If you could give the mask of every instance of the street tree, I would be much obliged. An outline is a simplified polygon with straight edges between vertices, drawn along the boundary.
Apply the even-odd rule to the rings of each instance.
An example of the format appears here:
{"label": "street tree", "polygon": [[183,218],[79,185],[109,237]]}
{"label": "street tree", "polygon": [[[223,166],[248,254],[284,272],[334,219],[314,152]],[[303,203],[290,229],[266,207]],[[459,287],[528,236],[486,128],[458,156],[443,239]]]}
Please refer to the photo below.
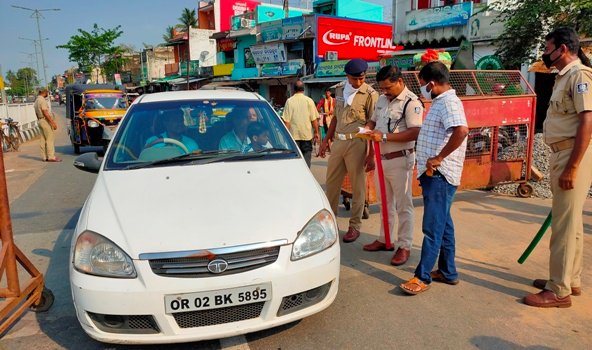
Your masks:
{"label": "street tree", "polygon": [[583,36],[592,36],[592,22],[590,18],[592,14],[592,1],[588,0],[499,0],[490,4],[489,8],[500,12],[499,20],[505,22],[504,31],[497,41],[498,48],[496,53],[507,68],[519,68],[522,63],[536,59],[540,51],[544,46],[544,38],[547,33],[560,26],[569,26],[575,28],[578,33]]}
{"label": "street tree", "polygon": [[[190,28],[196,28],[198,23],[197,20],[196,11],[193,9],[184,8],[181,17],[179,18],[180,24],[186,33],[188,41],[189,44],[190,32]],[[186,67],[187,75],[186,73],[187,81],[187,90],[189,90],[189,82],[190,64],[190,60],[189,45],[187,45],[186,54]]]}
{"label": "street tree", "polygon": [[6,73],[6,80],[10,85],[10,94],[13,96],[27,96],[34,92],[34,88],[39,85],[39,81],[37,76],[37,72],[31,68],[27,67],[18,69],[16,73],[10,70]]}
{"label": "street tree", "polygon": [[129,45],[121,44],[115,48],[112,54],[108,56],[102,66],[104,74],[108,77],[113,77],[115,73],[119,73],[124,70],[125,66],[130,62],[130,56],[136,51],[133,47]]}
{"label": "street tree", "polygon": [[124,33],[120,30],[121,26],[119,25],[112,29],[107,29],[101,28],[95,23],[92,30],[89,32],[82,29],[78,29],[79,34],[71,37],[67,43],[56,47],[69,50],[69,60],[78,64],[80,70],[86,73],[91,73],[94,68],[99,68],[97,71],[97,81],[98,79],[99,71],[106,59],[116,53],[118,49],[114,42],[118,38]]}

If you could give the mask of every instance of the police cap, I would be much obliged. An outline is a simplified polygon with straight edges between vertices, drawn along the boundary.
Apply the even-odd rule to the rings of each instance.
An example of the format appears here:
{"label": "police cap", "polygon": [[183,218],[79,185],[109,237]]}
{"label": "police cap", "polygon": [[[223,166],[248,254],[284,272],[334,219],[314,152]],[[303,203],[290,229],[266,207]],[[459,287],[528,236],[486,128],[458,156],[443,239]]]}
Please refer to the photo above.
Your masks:
{"label": "police cap", "polygon": [[362,59],[356,58],[357,59],[352,59],[345,65],[344,69],[345,73],[354,76],[361,76],[365,73],[368,68],[368,65],[366,61]]}

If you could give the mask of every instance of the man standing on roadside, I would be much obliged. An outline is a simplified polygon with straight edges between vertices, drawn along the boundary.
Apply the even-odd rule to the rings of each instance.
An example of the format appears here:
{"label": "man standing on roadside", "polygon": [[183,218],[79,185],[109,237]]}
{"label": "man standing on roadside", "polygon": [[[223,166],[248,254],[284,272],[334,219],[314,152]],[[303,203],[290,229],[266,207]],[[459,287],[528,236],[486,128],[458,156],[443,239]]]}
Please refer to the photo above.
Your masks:
{"label": "man standing on roadside", "polygon": [[[387,65],[380,70],[375,77],[382,94],[378,99],[374,113],[366,125],[369,129],[374,130],[372,136],[375,142],[382,142],[381,149],[381,154],[386,191],[386,199],[388,210],[388,224],[394,238],[395,226],[395,215],[397,218],[397,250],[391,261],[391,265],[398,266],[406,263],[410,255],[410,251],[413,241],[414,217],[414,208],[412,200],[412,179],[415,160],[414,147],[421,127],[423,114],[423,106],[416,95],[407,88],[402,78],[401,71],[395,66]],[[384,228],[381,220],[381,227],[379,239],[362,247],[366,251],[380,251],[387,250],[384,241]]]}
{"label": "man standing on roadside", "polygon": [[54,135],[54,130],[57,130],[57,125],[49,111],[49,106],[47,100],[48,92],[47,88],[41,88],[34,104],[34,108],[41,132],[41,136],[40,144],[43,160],[49,162],[59,162],[63,161],[55,156]]}
{"label": "man standing on roadside", "polygon": [[[456,190],[460,183],[466,149],[466,137],[469,131],[462,103],[449,83],[449,71],[442,62],[436,61],[427,64],[419,73],[419,79],[422,95],[433,102],[419,132],[416,151],[417,157],[417,171],[423,195],[424,209],[422,228],[424,235],[421,252],[421,257],[413,278],[400,285],[404,292],[414,295],[429,289],[432,280],[449,284],[458,284],[458,275],[455,264],[455,239],[453,222],[450,211]],[[438,261],[438,270],[431,270]]]}
{"label": "man standing on roadside", "polygon": [[341,188],[346,172],[349,176],[351,181],[353,194],[351,212],[348,231],[342,238],[346,244],[354,241],[360,236],[361,220],[364,208],[366,183],[365,178],[365,167],[373,160],[367,151],[368,141],[355,137],[360,127],[364,127],[368,120],[372,117],[379,94],[369,85],[365,83],[366,72],[368,65],[363,59],[352,59],[345,65],[344,70],[346,74],[347,80],[336,88],[336,93],[334,111],[335,113],[327,134],[320,146],[319,155],[324,158],[327,149],[329,140],[334,140],[331,146],[331,155],[328,161],[328,166],[326,176],[326,193],[333,212],[337,215],[338,211],[338,204]]}
{"label": "man standing on roadside", "polygon": [[553,196],[552,203],[552,233],[550,242],[549,279],[535,279],[532,285],[543,290],[538,293],[529,295],[524,298],[524,304],[537,307],[571,307],[571,295],[581,295],[581,275],[583,267],[583,253],[584,241],[582,216],[584,203],[592,182],[592,147],[590,143],[592,131],[592,70],[588,59],[581,50],[577,33],[571,28],[562,27],[553,31],[546,36],[545,52],[542,57],[543,61],[548,68],[555,66],[558,70],[544,125],[544,141],[551,148],[550,165],[550,179]]}
{"label": "man standing on roadside", "polygon": [[[298,79],[294,85],[294,95],[287,100],[283,112],[282,117],[293,138],[295,139],[300,149],[309,168],[311,167],[311,161],[313,145],[313,136],[316,143],[319,139],[318,113],[313,100],[304,94],[304,83]],[[311,131],[314,129],[314,137]]]}

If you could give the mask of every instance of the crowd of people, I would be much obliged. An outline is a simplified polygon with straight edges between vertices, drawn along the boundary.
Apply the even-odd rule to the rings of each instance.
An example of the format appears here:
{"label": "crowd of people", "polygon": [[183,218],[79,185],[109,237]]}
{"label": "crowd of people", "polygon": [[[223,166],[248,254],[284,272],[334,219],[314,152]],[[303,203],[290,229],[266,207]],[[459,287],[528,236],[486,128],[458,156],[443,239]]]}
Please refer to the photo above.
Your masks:
{"label": "crowd of people", "polygon": [[[383,225],[378,239],[362,247],[366,251],[396,250],[391,260],[391,265],[400,266],[409,260],[413,238],[414,212],[411,191],[413,168],[417,167],[418,178],[422,191],[424,210],[422,222],[423,239],[420,259],[412,278],[399,286],[404,292],[413,295],[427,291],[433,281],[454,285],[460,282],[455,263],[455,233],[453,219],[450,212],[456,191],[461,181],[469,129],[462,102],[450,84],[449,70],[441,61],[428,62],[418,73],[422,98],[432,103],[424,119],[423,100],[406,87],[399,68],[385,65],[376,75],[378,91],[365,82],[368,65],[363,59],[352,59],[345,66],[346,80],[336,86],[334,96],[329,88],[316,106],[305,96],[302,82],[296,83],[294,96],[288,100],[284,120],[310,165],[310,144],[319,138],[319,123],[321,132],[320,157],[325,157],[330,149],[326,177],[326,194],[333,211],[337,214],[341,185],[347,173],[352,185],[352,204],[348,228],[342,238],[345,244],[359,239],[366,187],[365,172],[375,168],[374,149],[367,139],[380,144],[381,174],[385,187],[386,203],[382,203],[382,210],[387,210],[387,226],[396,233],[394,242],[385,242]],[[592,149],[590,145],[592,130],[592,69],[589,61],[583,53],[575,29],[558,28],[547,35],[543,59],[545,66],[559,69],[545,122],[545,141],[553,152],[551,159],[551,178],[553,195],[549,279],[534,279],[533,285],[542,291],[524,298],[524,304],[537,307],[571,307],[570,295],[581,295],[581,275],[583,267],[583,206],[592,181]]]}

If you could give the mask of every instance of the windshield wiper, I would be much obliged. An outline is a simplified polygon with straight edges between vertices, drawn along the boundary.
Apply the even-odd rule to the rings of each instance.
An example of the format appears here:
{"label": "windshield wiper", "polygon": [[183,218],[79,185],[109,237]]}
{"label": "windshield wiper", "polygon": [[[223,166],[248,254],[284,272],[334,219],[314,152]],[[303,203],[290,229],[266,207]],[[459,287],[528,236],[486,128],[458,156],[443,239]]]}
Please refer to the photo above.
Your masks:
{"label": "windshield wiper", "polygon": [[[230,151],[222,151],[216,150],[214,151],[209,151],[198,153],[190,153],[164,159],[155,160],[137,164],[133,164],[126,167],[125,170],[137,169],[149,167],[157,165],[170,164],[174,163],[208,159],[206,160],[218,160],[215,158],[224,158],[243,153],[239,151],[228,150]],[[224,155],[221,157],[217,156]]]}
{"label": "windshield wiper", "polygon": [[253,152],[254,153],[287,153],[285,154],[295,153],[295,151],[293,150],[288,149],[284,148],[277,148],[273,147],[271,148],[261,149],[261,150]]}

